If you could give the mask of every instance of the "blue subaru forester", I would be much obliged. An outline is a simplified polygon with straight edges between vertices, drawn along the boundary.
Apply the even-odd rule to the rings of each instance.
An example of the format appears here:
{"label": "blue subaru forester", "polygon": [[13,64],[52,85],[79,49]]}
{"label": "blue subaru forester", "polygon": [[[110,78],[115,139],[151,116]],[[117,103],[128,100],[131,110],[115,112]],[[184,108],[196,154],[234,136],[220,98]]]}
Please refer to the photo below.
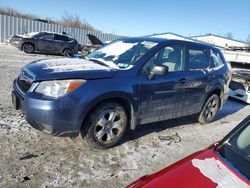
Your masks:
{"label": "blue subaru forester", "polygon": [[231,77],[229,68],[220,50],[208,45],[190,41],[171,40],[149,37],[119,39],[95,51],[83,58],[67,58],[35,61],[24,67],[14,82],[12,96],[13,103],[16,109],[21,109],[27,122],[33,127],[41,131],[57,136],[75,136],[80,132],[90,145],[97,148],[111,148],[119,142],[128,128],[134,130],[138,124],[146,124],[194,114],[200,123],[208,123],[212,121],[218,111],[223,105],[228,96],[229,91],[228,87]]}

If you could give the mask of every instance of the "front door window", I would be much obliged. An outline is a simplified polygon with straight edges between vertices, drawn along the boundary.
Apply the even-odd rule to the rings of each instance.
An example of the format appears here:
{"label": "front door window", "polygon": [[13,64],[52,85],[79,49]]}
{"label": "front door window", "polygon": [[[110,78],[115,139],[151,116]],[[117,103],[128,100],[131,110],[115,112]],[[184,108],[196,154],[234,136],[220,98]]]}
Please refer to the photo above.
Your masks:
{"label": "front door window", "polygon": [[169,70],[169,72],[173,72],[182,71],[185,69],[184,56],[184,46],[180,45],[168,45],[160,50],[160,51],[150,58],[143,68],[142,71],[142,73],[147,74],[151,71],[154,66],[159,65],[163,65],[168,66]]}

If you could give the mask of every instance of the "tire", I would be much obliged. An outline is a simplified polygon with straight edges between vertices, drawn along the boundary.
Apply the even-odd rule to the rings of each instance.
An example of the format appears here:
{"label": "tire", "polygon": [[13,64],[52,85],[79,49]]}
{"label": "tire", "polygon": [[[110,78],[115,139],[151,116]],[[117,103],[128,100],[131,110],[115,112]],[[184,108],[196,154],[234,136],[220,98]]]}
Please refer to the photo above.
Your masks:
{"label": "tire", "polygon": [[202,124],[207,124],[213,121],[219,109],[220,101],[219,97],[217,96],[219,95],[214,94],[210,96],[205,103],[199,115],[198,116],[198,121]]}
{"label": "tire", "polygon": [[35,49],[34,45],[29,43],[25,43],[23,46],[23,48],[22,48],[24,52],[29,54],[33,53]]}
{"label": "tire", "polygon": [[[85,137],[88,144],[93,147],[99,149],[107,149],[112,147],[118,144],[121,140],[127,128],[128,117],[126,111],[123,106],[117,103],[110,102],[108,103],[104,103],[102,104],[94,110],[87,122],[88,122],[89,128]],[[82,136],[84,135],[84,131],[82,129]]]}
{"label": "tire", "polygon": [[72,49],[65,49],[63,53],[64,56],[68,57],[72,57],[74,54]]}

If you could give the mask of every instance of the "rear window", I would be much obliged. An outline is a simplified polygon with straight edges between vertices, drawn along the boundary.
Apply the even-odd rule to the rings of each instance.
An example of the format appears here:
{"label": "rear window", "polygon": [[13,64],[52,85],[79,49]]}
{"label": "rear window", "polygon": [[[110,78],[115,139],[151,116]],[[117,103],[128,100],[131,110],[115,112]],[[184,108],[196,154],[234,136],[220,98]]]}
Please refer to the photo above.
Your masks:
{"label": "rear window", "polygon": [[188,50],[188,60],[189,60],[188,64],[188,68],[191,69],[203,69],[209,67],[209,60],[208,55],[208,51],[209,50],[205,49],[192,48]]}

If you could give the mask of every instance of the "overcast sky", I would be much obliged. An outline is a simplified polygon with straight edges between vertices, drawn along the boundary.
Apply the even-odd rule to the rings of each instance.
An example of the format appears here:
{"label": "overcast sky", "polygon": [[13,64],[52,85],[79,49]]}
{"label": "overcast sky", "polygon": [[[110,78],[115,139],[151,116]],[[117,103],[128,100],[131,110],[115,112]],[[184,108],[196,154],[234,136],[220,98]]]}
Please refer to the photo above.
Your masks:
{"label": "overcast sky", "polygon": [[234,38],[240,40],[245,40],[250,34],[250,0],[174,0],[170,1],[164,0],[82,0],[44,0],[40,1],[28,0],[0,0],[0,7],[9,7],[14,8],[22,12],[33,14],[43,17],[51,17],[60,19],[65,10],[70,13],[79,15],[81,19],[84,19],[96,28],[104,31],[105,32],[128,36],[138,36],[157,33],[171,32],[186,36],[191,36],[211,33],[224,36],[226,33],[231,32]]}

